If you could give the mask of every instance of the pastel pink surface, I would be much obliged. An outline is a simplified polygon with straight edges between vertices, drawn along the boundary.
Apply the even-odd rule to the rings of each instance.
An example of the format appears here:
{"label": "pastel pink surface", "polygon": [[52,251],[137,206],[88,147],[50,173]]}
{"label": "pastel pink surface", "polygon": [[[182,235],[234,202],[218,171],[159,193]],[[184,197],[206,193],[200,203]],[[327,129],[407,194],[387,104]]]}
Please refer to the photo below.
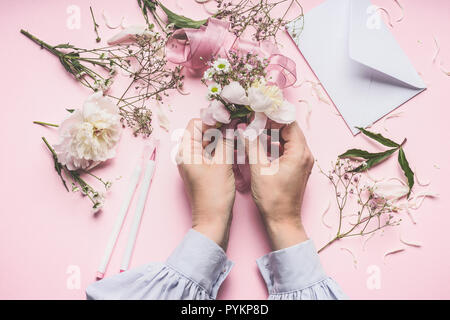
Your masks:
{"label": "pastel pink surface", "polygon": [[[59,122],[67,115],[65,108],[79,107],[90,92],[70,78],[56,59],[20,34],[21,27],[52,44],[70,42],[81,46],[92,47],[96,46],[89,10],[90,1],[76,1],[81,10],[81,29],[70,30],[66,26],[70,1],[28,1],[0,2],[0,12],[6,12],[0,21],[3,36],[0,63],[4,75],[2,83],[0,183],[2,206],[0,213],[0,299],[85,299],[84,289],[93,281],[135,163],[141,155],[144,141],[125,131],[117,151],[118,157],[95,170],[100,176],[115,180],[103,212],[96,216],[90,214],[89,202],[78,194],[66,192],[54,171],[51,158],[39,137],[44,136],[51,142],[57,142],[56,130],[33,125],[32,120]],[[371,239],[363,252],[360,239],[344,239],[321,253],[321,259],[326,270],[351,298],[369,299],[422,298],[450,298],[450,243],[447,236],[450,223],[450,203],[448,181],[450,174],[449,119],[450,79],[439,70],[441,60],[450,70],[450,47],[447,32],[450,26],[450,1],[436,0],[431,3],[417,0],[404,1],[405,17],[400,23],[395,23],[392,32],[428,86],[427,90],[399,108],[405,114],[386,122],[390,137],[398,141],[408,138],[405,150],[409,160],[422,179],[432,181],[428,189],[441,194],[439,199],[427,199],[418,212],[416,226],[406,218],[400,228],[407,239],[421,240],[423,248],[412,248],[383,260],[384,251],[399,247],[398,229],[389,229]],[[135,267],[151,261],[164,261],[190,227],[189,207],[177,169],[169,157],[175,146],[170,134],[158,130],[157,135],[160,139],[159,165],[154,177],[130,267]],[[248,194],[237,194],[228,255],[236,264],[220,291],[219,299],[266,298],[266,289],[254,260],[270,251],[257,211]],[[300,99],[308,99],[313,108],[309,129],[304,123],[305,105],[298,103],[298,118],[318,163],[324,168],[340,153],[351,147],[379,148],[359,135],[354,138],[333,106],[318,101],[305,85],[300,89],[286,89],[286,97],[293,103]],[[308,184],[303,211],[304,222],[308,233],[318,248],[330,237],[330,231],[322,225],[320,215],[333,193],[328,183],[315,167]],[[199,108],[206,106],[205,89],[197,79],[188,76],[185,85],[190,95],[182,96],[175,92],[169,99],[174,111],[168,113],[172,131],[184,127],[190,118],[199,116]],[[119,2],[100,0],[93,4],[103,41],[115,33],[104,26],[100,13],[104,8],[115,22],[125,15],[130,24],[144,23],[135,1]],[[299,79],[314,79],[312,72],[288,36],[282,31],[279,37],[283,52],[296,62]],[[118,273],[134,209],[132,205],[105,276]],[[168,6],[195,18],[205,18],[206,14],[196,2],[167,1]],[[393,158],[373,172],[375,177],[402,176]],[[367,285],[371,265],[380,268],[381,289],[372,290]],[[376,4],[387,8],[394,20],[401,14],[394,1],[376,0]],[[73,265],[80,270],[81,284],[79,288],[67,285]],[[438,38],[441,49],[436,63],[432,63],[435,47],[433,36]],[[358,260],[357,269],[353,268],[353,258],[340,247],[352,248]],[[305,12],[322,1],[304,0]],[[374,130],[385,132],[381,121],[372,126]],[[327,217],[332,222],[336,212],[333,206]]]}

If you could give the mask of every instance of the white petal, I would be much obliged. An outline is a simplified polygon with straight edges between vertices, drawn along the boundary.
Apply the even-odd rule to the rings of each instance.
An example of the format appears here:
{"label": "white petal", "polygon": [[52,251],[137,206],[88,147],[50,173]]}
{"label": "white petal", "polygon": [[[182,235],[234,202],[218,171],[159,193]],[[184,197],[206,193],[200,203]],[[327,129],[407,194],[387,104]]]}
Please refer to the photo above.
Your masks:
{"label": "white petal", "polygon": [[227,124],[230,123],[231,119],[230,118],[230,114],[227,108],[220,102],[216,100],[213,100],[209,108],[212,108],[212,115],[215,120],[221,123]]}
{"label": "white petal", "polygon": [[247,105],[248,103],[248,98],[247,98],[245,90],[238,82],[234,81],[227,85],[222,89],[221,95],[226,101],[234,104]]}
{"label": "white petal", "polygon": [[123,30],[108,40],[107,42],[109,45],[113,45],[121,43],[133,42],[135,40],[135,36],[138,35],[153,35],[154,33],[148,30],[146,26],[142,25],[138,25],[136,26],[131,26]]}
{"label": "white petal", "polygon": [[273,101],[263,93],[263,91],[258,88],[250,87],[248,90],[248,98],[250,107],[256,112],[264,112],[270,109],[273,105]]}
{"label": "white petal", "polygon": [[374,185],[374,191],[378,196],[382,197],[387,200],[396,200],[408,194],[410,188],[406,185],[401,183],[396,180],[389,180],[387,181],[383,181],[379,182]]}
{"label": "white petal", "polygon": [[246,137],[250,140],[254,140],[261,132],[265,127],[267,121],[267,117],[264,113],[260,112],[256,112],[253,121],[248,125],[243,134]]}
{"label": "white petal", "polygon": [[268,114],[266,113],[269,118],[274,121],[281,124],[288,124],[294,122],[296,118],[296,110],[295,106],[288,102],[289,101],[284,100],[283,104],[277,109],[273,111]]}
{"label": "white petal", "polygon": [[213,113],[210,107],[206,108],[204,108],[200,109],[200,116],[202,121],[207,125],[214,126],[216,123],[216,121],[213,116]]}

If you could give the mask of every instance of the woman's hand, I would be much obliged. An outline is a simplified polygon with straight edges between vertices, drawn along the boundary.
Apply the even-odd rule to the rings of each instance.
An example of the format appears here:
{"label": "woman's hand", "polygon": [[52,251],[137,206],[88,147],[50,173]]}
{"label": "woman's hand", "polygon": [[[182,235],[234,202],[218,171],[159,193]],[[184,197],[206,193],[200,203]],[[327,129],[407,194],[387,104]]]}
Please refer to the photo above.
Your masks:
{"label": "woman's hand", "polygon": [[252,141],[246,141],[246,154],[252,153],[258,155],[256,163],[250,164],[251,172],[251,189],[253,198],[260,212],[274,251],[291,246],[308,239],[303,227],[300,216],[303,197],[307,182],[313,166],[314,160],[301,130],[296,122],[281,128],[281,143],[282,155],[271,163],[267,157],[267,150],[263,148],[259,138]]}
{"label": "woman's hand", "polygon": [[214,241],[225,250],[227,246],[232,215],[232,211],[235,197],[235,182],[232,168],[233,152],[233,142],[222,138],[218,139],[217,144],[212,156],[205,152],[205,148],[210,142],[205,137],[206,130],[216,130],[211,127],[204,125],[200,119],[191,119],[187,127],[180,146],[177,159],[179,172],[184,182],[185,188],[191,205],[192,213],[192,228],[202,233]]}

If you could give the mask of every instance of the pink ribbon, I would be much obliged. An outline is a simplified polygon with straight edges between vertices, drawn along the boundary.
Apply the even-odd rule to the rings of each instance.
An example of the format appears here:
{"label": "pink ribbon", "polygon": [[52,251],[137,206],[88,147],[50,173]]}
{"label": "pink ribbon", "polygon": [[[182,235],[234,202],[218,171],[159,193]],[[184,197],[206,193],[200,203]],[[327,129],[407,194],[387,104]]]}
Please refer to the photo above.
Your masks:
{"label": "pink ribbon", "polygon": [[207,68],[206,63],[218,55],[227,56],[230,50],[235,51],[239,54],[251,53],[269,59],[269,64],[266,69],[267,73],[267,81],[273,83],[282,89],[293,85],[296,81],[296,66],[294,61],[279,53],[277,46],[270,41],[257,42],[240,38],[229,32],[229,22],[213,18],[209,18],[207,26],[203,26],[198,29],[186,28],[176,30],[169,39],[166,45],[166,57],[171,63],[182,65],[188,68],[199,70]]}

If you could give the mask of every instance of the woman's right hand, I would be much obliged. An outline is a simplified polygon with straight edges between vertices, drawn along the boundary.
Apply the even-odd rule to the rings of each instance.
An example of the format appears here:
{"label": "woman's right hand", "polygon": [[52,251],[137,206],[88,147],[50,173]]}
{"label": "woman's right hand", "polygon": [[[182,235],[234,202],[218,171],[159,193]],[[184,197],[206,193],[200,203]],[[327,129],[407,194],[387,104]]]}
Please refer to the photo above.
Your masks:
{"label": "woman's right hand", "polygon": [[250,152],[257,155],[257,163],[250,164],[251,172],[251,188],[252,196],[259,210],[274,251],[297,244],[308,239],[303,227],[301,219],[301,208],[306,185],[314,163],[314,159],[305,139],[302,131],[296,122],[284,126],[281,130],[281,147],[282,153],[280,157],[270,162],[267,157],[266,149],[262,147],[259,137],[252,141],[246,139],[246,151],[248,156]]}

